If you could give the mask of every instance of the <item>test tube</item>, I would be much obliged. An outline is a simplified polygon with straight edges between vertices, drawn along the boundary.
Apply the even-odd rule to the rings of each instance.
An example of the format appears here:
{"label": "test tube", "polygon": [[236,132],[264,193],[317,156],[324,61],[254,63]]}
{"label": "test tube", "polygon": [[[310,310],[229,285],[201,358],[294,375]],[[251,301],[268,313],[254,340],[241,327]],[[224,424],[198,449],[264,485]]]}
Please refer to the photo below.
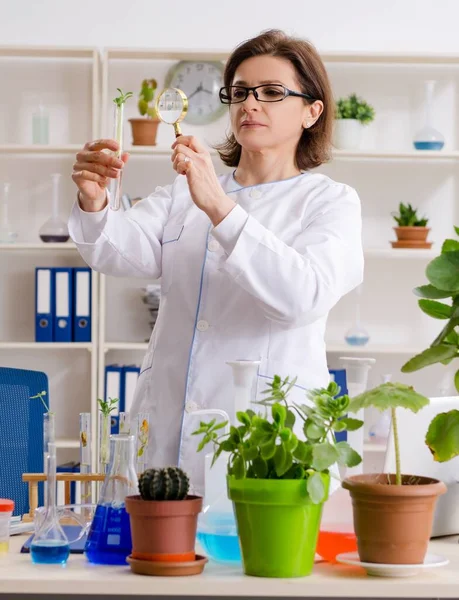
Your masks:
{"label": "test tube", "polygon": [[129,435],[130,433],[130,428],[129,413],[127,412],[120,412],[119,415],[119,433],[121,434],[125,434]]}
{"label": "test tube", "polygon": [[[119,149],[112,154],[117,158],[121,158],[123,150],[122,148],[123,144],[124,114],[124,102],[119,105],[115,104],[114,111],[114,132],[113,136],[119,145]],[[120,209],[121,203],[121,187],[123,170],[121,169],[119,173],[119,178],[111,179],[110,186],[110,208],[116,211]]]}
{"label": "test tube", "polygon": [[142,412],[137,415],[135,422],[136,426],[135,428],[136,450],[136,470],[137,474],[141,474],[145,469],[145,462],[149,438],[149,413],[144,413]]}
{"label": "test tube", "polygon": [[[91,448],[92,444],[91,433],[91,413],[80,413],[80,474],[87,474],[91,473]],[[92,504],[92,485],[91,481],[82,479],[80,489],[80,504]],[[83,509],[83,514],[88,513],[87,509]]]}
{"label": "test tube", "polygon": [[[45,474],[47,474],[48,466],[49,444],[55,444],[55,413],[53,413],[48,411],[43,413],[43,470]],[[48,483],[45,479],[44,486],[44,497],[46,500],[48,493]]]}
{"label": "test tube", "polygon": [[111,421],[110,415],[105,415],[99,410],[99,472],[105,474],[107,470],[109,462],[110,456],[110,443]]}

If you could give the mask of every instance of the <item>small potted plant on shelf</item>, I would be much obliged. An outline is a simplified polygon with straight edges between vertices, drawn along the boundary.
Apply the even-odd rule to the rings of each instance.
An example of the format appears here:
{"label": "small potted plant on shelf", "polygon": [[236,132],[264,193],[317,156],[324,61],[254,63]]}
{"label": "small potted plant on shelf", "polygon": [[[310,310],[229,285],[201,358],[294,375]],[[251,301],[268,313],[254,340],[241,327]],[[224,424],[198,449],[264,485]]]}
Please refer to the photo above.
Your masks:
{"label": "small potted plant on shelf", "polygon": [[144,79],[141,85],[141,89],[139,94],[138,107],[139,113],[144,118],[133,118],[129,119],[132,129],[133,145],[143,145],[152,146],[156,145],[156,139],[158,126],[160,121],[158,117],[154,104],[154,99],[157,83],[155,79]]}
{"label": "small potted plant on shelf", "polygon": [[129,514],[133,547],[130,559],[131,567],[136,572],[158,575],[189,575],[202,572],[207,559],[195,554],[195,545],[198,515],[202,509],[202,497],[189,495],[189,479],[185,472],[176,466],[159,469],[148,469],[139,476],[139,487],[140,495],[126,497],[126,509]]}
{"label": "small potted plant on shelf", "polygon": [[[336,442],[332,432],[358,429],[363,423],[359,420],[346,417],[350,397],[345,395],[338,397],[340,389],[334,381],[326,388],[308,391],[309,404],[290,406],[286,398],[296,381],[276,375],[266,391],[267,397],[259,403],[270,409],[264,417],[251,410],[237,412],[238,426],[231,426],[229,433],[221,434],[223,423],[201,423],[195,434],[203,435],[199,451],[211,442],[214,446],[214,462],[223,452],[227,457],[227,492],[233,503],[245,574],[266,577],[295,577],[306,576],[312,571],[323,505],[328,496],[331,466],[337,464],[351,467],[361,463],[361,458],[346,441]],[[298,416],[301,423],[301,437],[293,431]]]}
{"label": "small potted plant on shelf", "polygon": [[350,401],[349,412],[356,412],[368,407],[373,407],[382,411],[390,409],[396,461],[396,474],[368,474],[351,476],[344,480],[342,486],[350,492],[352,500],[355,530],[360,560],[364,562],[388,564],[423,564],[431,533],[435,504],[438,496],[446,492],[445,484],[435,479],[411,474],[403,474],[400,459],[396,409],[403,408],[417,412],[429,403],[429,399],[419,394],[411,387],[403,384],[388,382],[357,396]]}
{"label": "small potted plant on shelf", "polygon": [[355,94],[352,94],[347,97],[339,98],[336,103],[335,114],[334,145],[339,149],[347,150],[358,149],[361,144],[363,130],[363,126],[372,122],[375,117],[375,112],[373,107]]}
{"label": "small potted plant on shelf", "polygon": [[428,218],[419,218],[417,214],[417,209],[415,209],[409,204],[399,203],[399,213],[391,213],[398,226],[393,228],[397,236],[397,242],[391,242],[393,248],[430,248],[433,244],[426,241],[428,234],[430,230],[427,226]]}

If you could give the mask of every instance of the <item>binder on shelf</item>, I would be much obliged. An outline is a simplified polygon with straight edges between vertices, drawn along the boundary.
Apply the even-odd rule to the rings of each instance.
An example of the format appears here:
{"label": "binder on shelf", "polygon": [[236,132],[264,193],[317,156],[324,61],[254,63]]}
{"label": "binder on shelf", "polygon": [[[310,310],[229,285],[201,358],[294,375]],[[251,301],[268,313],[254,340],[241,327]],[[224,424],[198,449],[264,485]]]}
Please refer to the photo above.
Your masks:
{"label": "binder on shelf", "polygon": [[[348,393],[347,384],[346,369],[329,369],[330,380],[334,381],[340,386],[340,391],[339,396],[346,395]],[[337,442],[343,441],[347,441],[347,431],[343,431],[341,432],[335,432],[335,438]]]}
{"label": "binder on shelf", "polygon": [[51,268],[45,268],[39,267],[35,269],[35,342],[52,342],[54,338],[53,334],[54,324],[54,280],[53,273]]}
{"label": "binder on shelf", "polygon": [[74,276],[73,286],[74,294],[74,300],[73,304],[74,308],[73,321],[73,342],[91,342],[91,269],[86,267],[73,268]]}
{"label": "binder on shelf", "polygon": [[72,342],[72,312],[73,296],[73,268],[66,268],[58,267],[53,269],[54,281],[55,305],[54,328],[54,342]]}
{"label": "binder on shelf", "polygon": [[119,432],[119,412],[124,410],[124,396],[123,398],[124,384],[123,380],[124,378],[123,367],[118,365],[107,365],[105,368],[105,401],[109,402],[109,398],[113,399],[118,398],[118,402],[115,409],[111,413],[111,433],[115,434]]}
{"label": "binder on shelf", "polygon": [[140,367],[133,365],[123,366],[124,374],[123,381],[124,387],[123,394],[124,406],[123,410],[126,412],[130,412],[132,405],[138,377],[140,372]]}

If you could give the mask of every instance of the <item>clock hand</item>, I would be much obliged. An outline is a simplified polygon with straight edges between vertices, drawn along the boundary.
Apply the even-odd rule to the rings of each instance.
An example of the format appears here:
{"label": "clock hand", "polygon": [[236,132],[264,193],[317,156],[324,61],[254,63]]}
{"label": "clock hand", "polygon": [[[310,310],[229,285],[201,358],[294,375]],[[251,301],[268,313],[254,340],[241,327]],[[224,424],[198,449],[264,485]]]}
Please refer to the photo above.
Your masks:
{"label": "clock hand", "polygon": [[188,99],[192,98],[195,95],[201,91],[202,91],[202,84],[201,82],[194,92],[188,96]]}

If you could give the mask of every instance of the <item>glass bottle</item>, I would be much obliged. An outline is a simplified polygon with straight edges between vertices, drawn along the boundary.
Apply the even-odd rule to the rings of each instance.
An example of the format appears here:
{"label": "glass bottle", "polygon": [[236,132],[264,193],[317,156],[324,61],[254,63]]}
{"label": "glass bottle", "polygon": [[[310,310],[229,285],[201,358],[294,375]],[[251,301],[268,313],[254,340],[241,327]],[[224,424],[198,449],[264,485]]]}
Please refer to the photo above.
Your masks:
{"label": "glass bottle", "polygon": [[433,98],[435,89],[436,81],[432,80],[424,81],[425,122],[424,126],[415,135],[413,142],[415,149],[420,150],[441,150],[444,145],[444,136],[432,126],[433,118]]}
{"label": "glass bottle", "polygon": [[39,237],[43,242],[52,243],[61,243],[66,242],[69,238],[69,234],[66,222],[59,217],[59,185],[61,174],[59,173],[55,173],[51,175],[53,187],[52,198],[52,215],[42,226],[39,231]]}
{"label": "glass bottle", "polygon": [[39,103],[34,110],[32,114],[32,143],[44,145],[49,144],[49,115],[48,111],[45,106],[41,103]]}
{"label": "glass bottle", "polygon": [[49,442],[47,446],[48,451],[46,464],[47,482],[45,500],[45,508],[43,516],[40,521],[35,521],[36,532],[32,540],[30,551],[32,562],[38,564],[66,564],[70,551],[69,542],[59,522],[59,517],[56,505],[56,446],[55,442]]}
{"label": "glass bottle", "polygon": [[361,308],[362,284],[355,289],[356,300],[355,303],[355,321],[353,326],[345,333],[345,340],[348,345],[353,346],[363,346],[367,344],[370,338],[368,333],[361,323]]}
{"label": "glass bottle", "polygon": [[110,435],[110,462],[107,474],[103,483],[100,496],[85,547],[85,553],[90,563],[103,564],[126,564],[126,559],[132,551],[132,546],[129,516],[125,508],[125,498],[129,495],[134,495],[138,493],[138,482],[134,462],[134,436],[122,434]]}
{"label": "glass bottle", "polygon": [[0,232],[0,243],[14,243],[17,238],[17,233],[13,229],[11,224],[9,220],[9,199],[10,183],[3,183],[3,195],[1,211]]}

